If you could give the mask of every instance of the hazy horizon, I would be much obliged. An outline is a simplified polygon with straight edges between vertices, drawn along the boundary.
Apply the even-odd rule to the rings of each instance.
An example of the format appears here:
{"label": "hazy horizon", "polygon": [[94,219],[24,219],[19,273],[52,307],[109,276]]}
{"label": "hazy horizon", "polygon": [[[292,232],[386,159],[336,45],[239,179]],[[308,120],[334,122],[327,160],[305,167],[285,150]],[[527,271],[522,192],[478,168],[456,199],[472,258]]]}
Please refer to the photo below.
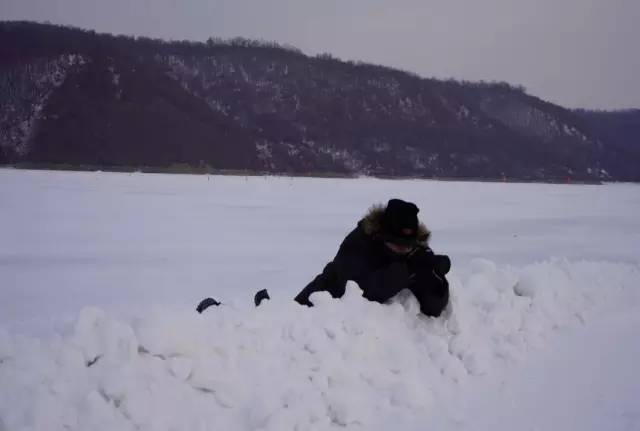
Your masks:
{"label": "hazy horizon", "polygon": [[92,0],[0,0],[0,20],[25,20],[72,26],[100,32],[176,40],[204,41],[209,37],[262,39],[295,46],[310,55],[327,52],[343,60],[355,60],[398,68],[426,77],[475,81],[504,81],[525,87],[530,94],[568,108],[623,109],[640,107],[640,86],[636,82],[636,76],[640,76],[640,56],[634,54],[636,43],[640,38],[640,3],[629,0],[564,0],[559,2],[541,0],[535,4],[500,0],[489,0],[481,5],[474,2],[451,3],[440,0],[416,1],[355,0],[343,4],[334,0],[319,3],[288,0],[274,0],[268,4],[242,0],[194,0],[183,6],[175,0],[143,0],[132,3],[122,0],[103,3]]}

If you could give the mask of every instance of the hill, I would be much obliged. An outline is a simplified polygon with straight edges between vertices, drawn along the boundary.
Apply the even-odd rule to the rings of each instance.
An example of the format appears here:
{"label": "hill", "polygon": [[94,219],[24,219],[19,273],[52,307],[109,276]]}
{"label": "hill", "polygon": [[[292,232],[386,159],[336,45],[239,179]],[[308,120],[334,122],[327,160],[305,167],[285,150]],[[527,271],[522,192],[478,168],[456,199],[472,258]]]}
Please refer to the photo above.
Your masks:
{"label": "hill", "polygon": [[568,110],[527,94],[523,88],[501,83],[442,81],[384,67],[338,60],[329,55],[307,56],[295,48],[241,38],[225,41],[211,38],[206,42],[166,41],[101,34],[73,28],[25,22],[3,22],[0,31],[0,163],[111,167],[180,167],[212,170],[233,169],[280,173],[328,173],[403,176],[538,180],[640,180],[640,157],[637,145],[638,127],[619,134],[619,128],[629,112],[599,113]]}

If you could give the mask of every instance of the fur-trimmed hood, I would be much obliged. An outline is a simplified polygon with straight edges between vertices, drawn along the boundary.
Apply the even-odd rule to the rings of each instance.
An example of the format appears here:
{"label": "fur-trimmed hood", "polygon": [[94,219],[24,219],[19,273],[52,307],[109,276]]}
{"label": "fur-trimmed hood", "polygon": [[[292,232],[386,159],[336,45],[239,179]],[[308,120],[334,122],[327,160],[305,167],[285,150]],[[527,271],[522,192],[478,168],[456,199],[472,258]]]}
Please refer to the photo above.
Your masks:
{"label": "fur-trimmed hood", "polygon": [[[367,235],[374,236],[382,231],[382,222],[383,216],[386,206],[382,204],[378,204],[372,206],[359,224]],[[418,223],[418,233],[417,237],[419,242],[424,245],[427,245],[431,235],[431,231],[421,222]]]}

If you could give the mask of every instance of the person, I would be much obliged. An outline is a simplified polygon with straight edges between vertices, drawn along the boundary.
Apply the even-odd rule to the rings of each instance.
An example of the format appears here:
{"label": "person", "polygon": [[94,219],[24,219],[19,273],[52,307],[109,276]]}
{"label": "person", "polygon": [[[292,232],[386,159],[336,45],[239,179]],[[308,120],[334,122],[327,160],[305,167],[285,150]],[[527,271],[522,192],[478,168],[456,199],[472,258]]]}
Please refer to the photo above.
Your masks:
{"label": "person", "polygon": [[419,302],[421,312],[429,316],[439,316],[446,307],[449,300],[449,285],[445,275],[450,271],[451,262],[448,256],[435,254],[428,245],[431,234],[424,224],[418,221],[419,209],[415,204],[398,199],[390,199],[386,206],[374,205],[342,242],[334,259],[325,266],[323,271],[318,275],[295,297],[295,301],[302,305],[313,306],[309,296],[315,292],[326,291],[336,298],[341,297],[345,292],[347,281],[355,281],[363,291],[363,297],[369,300],[384,303],[404,289],[409,289]]}
{"label": "person", "polygon": [[[424,224],[418,221],[419,209],[415,204],[398,199],[390,199],[386,206],[374,205],[342,242],[334,259],[325,266],[323,271],[312,280],[293,300],[302,305],[313,306],[309,296],[315,292],[326,291],[336,298],[344,296],[347,281],[355,281],[363,291],[363,297],[369,300],[384,303],[404,289],[409,289],[419,302],[421,312],[426,315],[438,317],[446,307],[449,300],[449,286],[446,276],[450,269],[451,263],[448,256],[435,254],[428,245],[431,234]],[[221,304],[212,298],[206,298],[196,307],[199,314],[212,305],[217,306]],[[265,299],[270,299],[267,290],[263,289],[255,294],[254,301],[257,307]]]}

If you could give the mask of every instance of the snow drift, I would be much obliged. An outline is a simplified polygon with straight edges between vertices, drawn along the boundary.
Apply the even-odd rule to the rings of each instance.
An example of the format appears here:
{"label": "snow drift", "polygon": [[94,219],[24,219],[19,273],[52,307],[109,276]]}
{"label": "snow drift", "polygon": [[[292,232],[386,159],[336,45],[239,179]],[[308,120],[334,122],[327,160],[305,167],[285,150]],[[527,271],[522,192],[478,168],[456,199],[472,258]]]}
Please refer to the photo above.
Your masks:
{"label": "snow drift", "polygon": [[383,305],[363,300],[356,284],[350,284],[344,297],[337,301],[324,292],[313,295],[314,309],[297,305],[289,298],[275,298],[256,309],[237,300],[201,314],[178,308],[157,308],[130,321],[114,318],[97,308],[84,308],[71,330],[46,338],[27,338],[0,330],[0,430],[203,430],[368,429],[419,429],[473,380],[494,378],[535,350],[545,349],[547,339],[559,328],[575,327],[606,314],[637,309],[640,305],[640,269],[634,264],[556,260],[520,267],[499,267],[487,260],[476,260],[464,270],[456,269],[450,276],[452,295],[450,306],[439,319],[421,317],[417,303],[410,295],[401,295],[393,303]]}

